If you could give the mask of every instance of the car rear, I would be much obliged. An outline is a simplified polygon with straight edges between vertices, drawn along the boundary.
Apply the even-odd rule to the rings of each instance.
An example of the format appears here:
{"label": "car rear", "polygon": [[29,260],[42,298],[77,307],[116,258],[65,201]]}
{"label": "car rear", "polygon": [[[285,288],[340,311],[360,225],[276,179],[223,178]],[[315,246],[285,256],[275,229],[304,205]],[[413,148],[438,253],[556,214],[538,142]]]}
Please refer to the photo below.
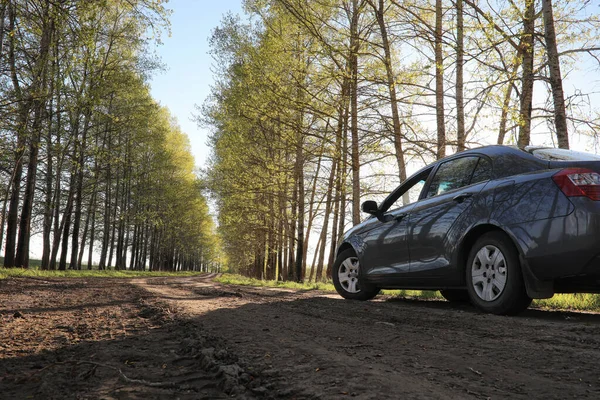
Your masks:
{"label": "car rear", "polygon": [[548,170],[552,171],[552,181],[573,206],[572,212],[567,215],[552,219],[546,222],[545,231],[540,232],[547,242],[539,245],[546,248],[531,252],[539,255],[529,260],[532,271],[541,280],[553,279],[555,292],[600,292],[600,156],[563,149],[536,149],[530,152],[538,158],[548,161]]}

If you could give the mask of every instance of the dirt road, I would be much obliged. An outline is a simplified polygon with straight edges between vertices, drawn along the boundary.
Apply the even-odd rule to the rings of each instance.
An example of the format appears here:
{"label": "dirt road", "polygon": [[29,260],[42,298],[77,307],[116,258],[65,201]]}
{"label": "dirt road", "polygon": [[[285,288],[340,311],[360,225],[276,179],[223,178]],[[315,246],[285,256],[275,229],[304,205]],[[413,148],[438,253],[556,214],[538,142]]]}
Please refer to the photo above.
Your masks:
{"label": "dirt road", "polygon": [[101,279],[59,280],[10,279],[0,282],[0,398],[140,398],[205,398],[374,399],[505,399],[531,399],[600,398],[600,315],[530,310],[517,317],[503,317],[481,314],[469,306],[453,306],[445,302],[380,299],[366,303],[346,301],[327,293],[215,285],[210,276],[189,278],[154,278],[125,281]]}

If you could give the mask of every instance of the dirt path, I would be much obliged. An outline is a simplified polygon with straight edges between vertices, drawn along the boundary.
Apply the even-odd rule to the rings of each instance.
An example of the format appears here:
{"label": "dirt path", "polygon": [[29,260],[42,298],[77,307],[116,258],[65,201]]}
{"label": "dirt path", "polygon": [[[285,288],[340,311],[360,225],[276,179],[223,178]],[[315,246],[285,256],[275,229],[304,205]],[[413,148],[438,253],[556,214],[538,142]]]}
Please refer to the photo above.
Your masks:
{"label": "dirt path", "polygon": [[359,399],[486,399],[531,399],[600,398],[600,315],[531,310],[518,317],[502,317],[480,314],[469,306],[453,306],[444,302],[381,299],[365,303],[342,300],[331,294],[262,288],[224,286],[213,283],[210,276],[187,278],[156,278],[127,281],[90,280],[38,282],[23,279],[0,281],[0,337],[8,339],[0,344],[0,398],[242,398],[337,399],[351,397]]}

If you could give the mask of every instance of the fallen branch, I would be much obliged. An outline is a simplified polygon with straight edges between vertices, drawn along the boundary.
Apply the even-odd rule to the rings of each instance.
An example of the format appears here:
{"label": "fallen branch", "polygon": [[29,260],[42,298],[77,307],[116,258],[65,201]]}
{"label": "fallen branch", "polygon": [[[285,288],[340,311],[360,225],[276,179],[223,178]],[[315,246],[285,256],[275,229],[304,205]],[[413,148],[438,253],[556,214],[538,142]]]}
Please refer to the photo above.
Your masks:
{"label": "fallen branch", "polygon": [[181,386],[174,382],[154,382],[138,379],[131,378],[124,374],[122,369],[109,365],[90,361],[70,360],[69,361],[57,362],[49,365],[21,379],[21,382],[32,377],[34,375],[56,366],[65,365],[73,365],[77,366],[82,365],[91,365],[95,368],[100,367],[106,368],[117,372],[122,380],[128,383],[144,385],[149,387],[185,390],[189,390],[193,388],[187,385]]}

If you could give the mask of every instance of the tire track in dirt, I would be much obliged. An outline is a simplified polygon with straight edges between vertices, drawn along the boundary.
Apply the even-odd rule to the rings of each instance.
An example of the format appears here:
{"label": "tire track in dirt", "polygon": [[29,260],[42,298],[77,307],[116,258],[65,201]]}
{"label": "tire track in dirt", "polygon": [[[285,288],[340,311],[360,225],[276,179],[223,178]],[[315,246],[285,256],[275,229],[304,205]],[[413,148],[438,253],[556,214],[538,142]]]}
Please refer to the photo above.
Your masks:
{"label": "tire track in dirt", "polygon": [[211,282],[211,276],[159,280],[140,280],[134,283],[178,309],[181,315],[216,336],[223,337],[228,351],[238,356],[244,365],[270,384],[268,392],[277,397],[335,399],[347,396],[361,399],[510,398],[563,399],[567,397],[600,398],[600,377],[598,373],[600,316],[595,314],[565,313],[530,310],[518,317],[505,317],[482,314],[469,306],[453,306],[445,302],[380,299],[372,302],[345,301],[326,293],[222,285]]}

